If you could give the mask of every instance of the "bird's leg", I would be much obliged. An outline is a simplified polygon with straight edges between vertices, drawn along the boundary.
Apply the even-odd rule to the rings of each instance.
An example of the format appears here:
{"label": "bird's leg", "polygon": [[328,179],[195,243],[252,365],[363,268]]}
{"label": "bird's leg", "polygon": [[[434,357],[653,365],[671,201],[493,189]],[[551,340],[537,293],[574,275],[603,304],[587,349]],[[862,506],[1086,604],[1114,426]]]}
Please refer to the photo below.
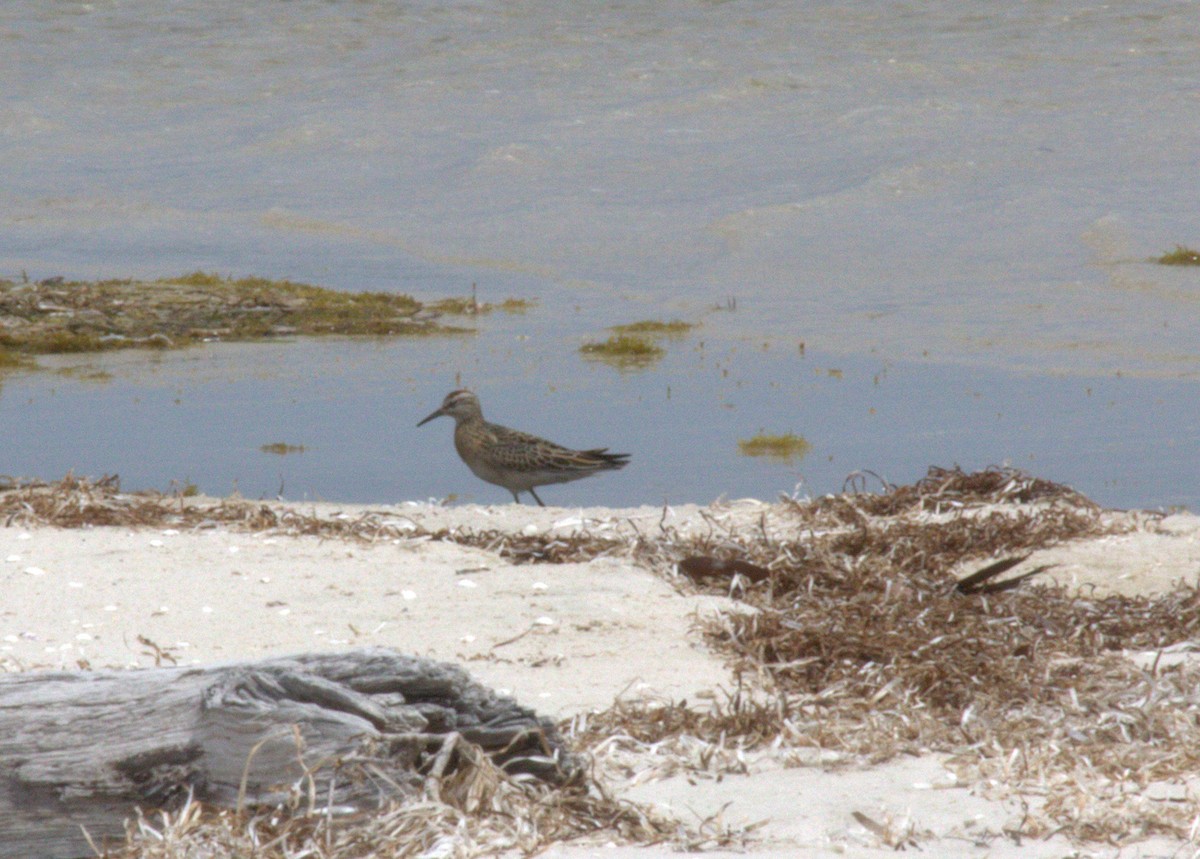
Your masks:
{"label": "bird's leg", "polygon": [[518,492],[514,490],[510,490],[514,498],[514,503],[521,504]]}
{"label": "bird's leg", "polygon": [[545,507],[546,506],[542,501],[533,488],[530,488],[529,492],[534,498],[537,502],[539,506]]}

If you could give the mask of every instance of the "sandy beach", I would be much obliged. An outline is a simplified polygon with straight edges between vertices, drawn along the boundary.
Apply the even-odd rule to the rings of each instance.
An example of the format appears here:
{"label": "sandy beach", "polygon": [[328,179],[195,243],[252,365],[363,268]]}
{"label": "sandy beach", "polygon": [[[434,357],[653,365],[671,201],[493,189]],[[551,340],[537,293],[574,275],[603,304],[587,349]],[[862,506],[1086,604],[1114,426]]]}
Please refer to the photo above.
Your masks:
{"label": "sandy beach", "polygon": [[[668,528],[679,534],[706,533],[716,527],[782,527],[786,514],[779,504],[742,499],[707,507],[608,509],[401,505],[361,507],[326,504],[267,505],[317,519],[386,522],[391,536],[374,541],[244,530],[215,521],[204,527],[57,526],[14,522],[0,531],[0,571],[5,597],[0,612],[0,666],[6,671],[197,664],[373,645],[459,663],[479,680],[560,721],[609,707],[616,700],[708,700],[725,695],[734,680],[724,658],[707,646],[695,629],[698,617],[740,609],[729,597],[689,592],[673,571],[651,570],[618,553],[581,563],[516,563],[494,550],[428,538],[428,531],[461,529],[505,535],[603,534],[623,539]],[[754,826],[744,846],[754,856],[886,855],[896,848],[861,818],[908,834],[924,855],[1009,857],[1193,855],[1197,845],[1162,835],[1129,845],[1081,844],[1059,835],[1027,840],[1002,834],[1020,824],[1023,802],[957,783],[939,754],[904,756],[875,765],[863,762],[831,769],[765,750],[746,756],[744,773],[711,777],[685,772],[650,778],[635,765],[622,775],[608,773],[612,790],[693,823],[715,815],[728,827]],[[1047,576],[1094,594],[1148,594],[1195,580],[1200,567],[1200,517],[1138,518],[1128,532],[1083,540],[1037,552],[1025,565],[1054,564]],[[600,842],[554,846],[548,856],[654,857],[673,853],[673,847],[622,846]],[[1187,785],[1177,785],[1177,801],[1196,802]]]}

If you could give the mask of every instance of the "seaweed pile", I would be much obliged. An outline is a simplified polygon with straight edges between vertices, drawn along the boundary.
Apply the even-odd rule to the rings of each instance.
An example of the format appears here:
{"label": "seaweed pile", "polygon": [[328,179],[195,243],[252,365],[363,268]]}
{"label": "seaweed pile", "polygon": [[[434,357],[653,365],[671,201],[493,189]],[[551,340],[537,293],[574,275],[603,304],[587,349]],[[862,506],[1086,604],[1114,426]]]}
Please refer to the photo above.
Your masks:
{"label": "seaweed pile", "polygon": [[611,796],[594,786],[576,784],[553,788],[532,778],[515,778],[498,769],[478,747],[460,738],[429,764],[423,796],[418,801],[394,804],[376,813],[348,816],[327,804],[304,784],[295,785],[289,802],[274,808],[210,809],[190,799],[177,809],[150,815],[140,812],[126,824],[127,841],[120,849],[96,853],[112,859],[183,859],[187,857],[248,856],[276,859],[311,857],[318,859],[398,859],[425,856],[492,856],[508,851],[533,856],[553,844],[600,832],[609,839],[640,843],[731,843],[733,837],[705,837],[698,828],[681,837],[680,827],[672,820]]}
{"label": "seaweed pile", "polygon": [[383,336],[464,333],[464,329],[435,322],[442,312],[481,312],[484,306],[475,301],[468,307],[441,305],[426,306],[408,295],[382,292],[343,292],[295,282],[254,277],[233,279],[195,271],[186,276],[149,281],[121,280],[70,282],[57,277],[31,284],[0,279],[0,344],[11,364],[17,355],[91,352],[131,348],[175,348],[202,342],[249,340],[286,336],[341,334]]}
{"label": "seaweed pile", "polygon": [[817,760],[825,766],[880,762],[903,754],[944,753],[961,783],[1029,802],[1017,838],[1061,832],[1082,841],[1128,842],[1157,833],[1188,839],[1198,817],[1185,785],[1200,769],[1200,670],[1186,660],[1161,660],[1163,650],[1188,650],[1200,627],[1200,589],[1184,582],[1168,593],[1142,597],[1096,596],[1022,575],[1018,585],[962,589],[964,566],[1002,573],[1027,553],[1066,541],[1118,532],[1132,527],[1068,488],[1002,468],[972,474],[933,468],[919,483],[874,494],[848,493],[803,503],[784,501],[794,516],[795,539],[779,540],[763,531],[716,534],[672,549],[691,558],[731,559],[760,576],[729,576],[723,585],[706,578],[692,587],[731,591],[745,608],[699,622],[710,645],[729,656],[740,690],[704,713],[676,704],[654,707],[622,706],[590,719],[577,733],[582,746],[612,745],[615,735],[644,750],[678,748],[682,758],[741,771],[746,751],[785,749],[797,766]]}
{"label": "seaweed pile", "polygon": [[[1017,838],[1063,833],[1082,842],[1125,843],[1154,834],[1193,839],[1198,815],[1188,784],[1200,769],[1200,672],[1185,655],[1200,628],[1200,588],[1182,582],[1166,593],[1129,597],[1071,590],[1019,564],[1036,549],[1154,526],[1155,515],[1106,512],[1070,488],[1001,467],[974,473],[934,468],[916,484],[866,492],[860,480],[842,494],[810,500],[783,498],[753,519],[722,516],[717,506],[701,513],[707,528],[675,528],[665,515],[656,532],[620,521],[571,533],[430,528],[392,512],[322,517],[263,503],[120,493],[115,479],[14,487],[0,494],[0,513],[8,523],[234,528],[355,540],[440,540],[484,548],[519,563],[568,562],[615,555],[650,568],[685,592],[730,596],[729,609],[696,619],[699,633],[730,664],[734,690],[714,703],[618,701],[606,712],[581,715],[563,727],[566,735],[595,761],[596,775],[572,794],[524,786],[462,789],[473,800],[435,803],[439,811],[400,809],[369,824],[368,832],[399,831],[416,812],[441,821],[429,833],[462,831],[471,816],[477,844],[533,852],[554,840],[603,831],[612,839],[712,846],[747,837],[711,821],[689,828],[611,798],[603,782],[635,769],[709,777],[745,771],[756,754],[794,766],[863,766],[910,754],[939,753],[962,785],[1022,803],[1025,817],[1006,835]],[[373,853],[332,847],[335,839],[311,809],[287,824],[327,845],[306,856],[411,855],[395,847]],[[262,844],[280,838],[257,818]],[[226,820],[245,837],[247,817]],[[191,826],[187,811],[167,827]]]}

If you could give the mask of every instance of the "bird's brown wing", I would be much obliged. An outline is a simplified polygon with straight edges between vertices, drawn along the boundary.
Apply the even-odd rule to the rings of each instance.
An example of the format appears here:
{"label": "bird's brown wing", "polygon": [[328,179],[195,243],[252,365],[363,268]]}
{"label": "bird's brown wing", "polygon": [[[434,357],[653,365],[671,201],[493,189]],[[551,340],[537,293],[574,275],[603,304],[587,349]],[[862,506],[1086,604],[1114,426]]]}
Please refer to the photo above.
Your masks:
{"label": "bird's brown wing", "polygon": [[505,468],[528,473],[557,473],[565,476],[575,474],[582,476],[599,470],[619,468],[626,464],[628,454],[608,454],[606,449],[574,450],[536,436],[516,430],[493,426],[493,441],[488,446],[488,457],[497,465]]}

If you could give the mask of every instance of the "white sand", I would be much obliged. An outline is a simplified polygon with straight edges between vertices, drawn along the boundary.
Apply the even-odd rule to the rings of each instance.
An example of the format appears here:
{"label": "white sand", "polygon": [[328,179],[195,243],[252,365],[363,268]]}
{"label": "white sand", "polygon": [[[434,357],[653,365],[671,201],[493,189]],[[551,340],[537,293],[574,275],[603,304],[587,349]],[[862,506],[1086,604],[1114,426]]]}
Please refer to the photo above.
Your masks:
{"label": "white sand", "polygon": [[[583,564],[513,566],[492,552],[418,539],[364,545],[336,540],[240,533],[218,528],[184,532],[98,528],[76,530],[0,528],[0,663],[11,669],[154,665],[153,643],[184,663],[219,661],[301,651],[376,645],[462,663],[478,679],[553,717],[606,708],[616,696],[704,697],[730,688],[730,674],[691,630],[694,613],[732,607],[724,599],[682,596],[665,580],[623,560],[603,559]],[[784,768],[768,754],[750,762],[750,775],[690,781],[682,776],[617,787],[629,798],[662,804],[687,820],[722,812],[725,823],[765,821],[753,850],[755,856],[883,855],[893,853],[851,816],[856,811],[897,828],[911,824],[924,856],[1116,856],[1117,849],[1070,843],[1060,837],[1017,844],[999,833],[1021,819],[1018,805],[989,801],[953,784],[935,756],[897,760],[883,766],[828,772],[818,767]],[[1054,563],[1062,581],[1126,593],[1153,591],[1200,573],[1200,517],[1175,516],[1152,528],[1039,553],[1027,564]],[[614,533],[652,532],[661,525],[708,530],[697,508],[620,510],[402,506],[369,508],[395,520],[515,533],[528,529],[610,528]],[[656,857],[669,848],[557,847],[548,856]],[[756,501],[706,511],[712,516],[750,523],[773,509]],[[1182,845],[1162,839],[1125,848],[1122,857],[1175,855]],[[357,516],[367,508],[307,504],[293,506],[308,514]]]}

